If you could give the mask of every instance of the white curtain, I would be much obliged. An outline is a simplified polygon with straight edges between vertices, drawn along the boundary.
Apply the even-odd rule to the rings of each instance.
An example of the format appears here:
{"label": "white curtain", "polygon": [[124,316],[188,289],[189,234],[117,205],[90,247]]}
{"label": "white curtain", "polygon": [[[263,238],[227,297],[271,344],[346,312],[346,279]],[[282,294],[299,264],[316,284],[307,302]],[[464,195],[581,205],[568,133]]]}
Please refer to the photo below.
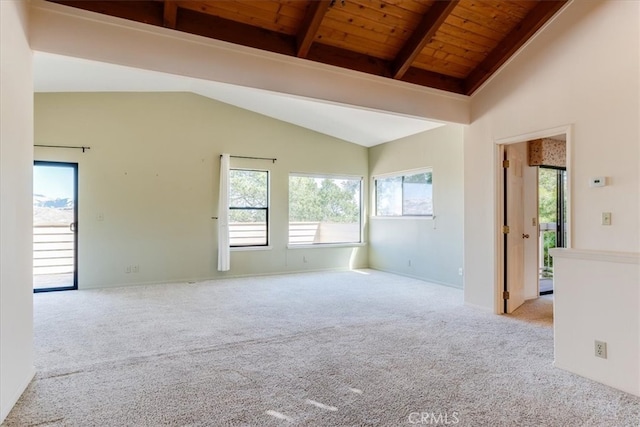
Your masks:
{"label": "white curtain", "polygon": [[220,184],[218,210],[218,271],[226,271],[230,270],[230,249],[229,226],[229,178],[230,154],[222,154],[220,161]]}

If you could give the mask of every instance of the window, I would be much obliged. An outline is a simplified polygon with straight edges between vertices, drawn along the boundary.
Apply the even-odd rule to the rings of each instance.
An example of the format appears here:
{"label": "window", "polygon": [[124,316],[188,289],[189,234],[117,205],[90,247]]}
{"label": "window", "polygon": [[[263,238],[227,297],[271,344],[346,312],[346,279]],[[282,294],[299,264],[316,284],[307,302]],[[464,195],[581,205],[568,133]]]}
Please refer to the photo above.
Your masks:
{"label": "window", "polygon": [[269,200],[269,177],[267,171],[235,169],[231,169],[229,177],[230,181],[229,194],[229,230],[231,247],[268,246]]}
{"label": "window", "polygon": [[378,178],[375,179],[375,216],[433,216],[432,187],[432,170],[423,170],[415,173]]}
{"label": "window", "polygon": [[289,178],[289,244],[324,244],[361,243],[362,191],[362,179],[350,177],[334,177],[291,174]]}

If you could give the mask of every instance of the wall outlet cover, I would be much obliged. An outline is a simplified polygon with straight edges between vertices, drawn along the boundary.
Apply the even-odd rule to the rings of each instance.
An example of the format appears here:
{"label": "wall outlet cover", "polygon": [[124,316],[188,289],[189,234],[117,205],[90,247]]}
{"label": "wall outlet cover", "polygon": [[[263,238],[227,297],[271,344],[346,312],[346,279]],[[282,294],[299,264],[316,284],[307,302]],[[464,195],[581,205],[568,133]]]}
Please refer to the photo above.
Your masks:
{"label": "wall outlet cover", "polygon": [[595,356],[600,358],[607,359],[607,346],[606,342],[595,340],[594,344],[594,348]]}

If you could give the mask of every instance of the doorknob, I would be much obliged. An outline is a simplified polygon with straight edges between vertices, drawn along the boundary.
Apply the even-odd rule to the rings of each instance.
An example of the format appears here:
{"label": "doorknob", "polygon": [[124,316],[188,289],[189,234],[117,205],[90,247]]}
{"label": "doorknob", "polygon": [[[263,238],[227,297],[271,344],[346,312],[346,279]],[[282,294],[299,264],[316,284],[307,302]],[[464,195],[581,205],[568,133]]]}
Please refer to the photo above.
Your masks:
{"label": "doorknob", "polygon": [[528,239],[530,237],[529,234],[524,234],[523,232],[522,236],[523,238]]}

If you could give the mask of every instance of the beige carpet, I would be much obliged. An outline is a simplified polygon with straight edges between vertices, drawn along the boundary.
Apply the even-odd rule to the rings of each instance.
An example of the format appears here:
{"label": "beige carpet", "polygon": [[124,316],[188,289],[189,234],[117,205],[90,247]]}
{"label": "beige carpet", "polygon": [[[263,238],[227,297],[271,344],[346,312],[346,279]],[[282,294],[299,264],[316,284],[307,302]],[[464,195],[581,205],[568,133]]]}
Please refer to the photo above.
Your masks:
{"label": "beige carpet", "polygon": [[553,326],[553,295],[543,295],[536,299],[525,301],[525,303],[513,312],[509,317],[514,319],[536,324],[552,328]]}
{"label": "beige carpet", "polygon": [[637,426],[640,421],[640,399],[552,367],[554,338],[548,315],[535,319],[528,304],[512,317],[492,315],[462,305],[462,291],[389,274],[368,270],[359,272],[330,272],[113,289],[39,294],[34,295],[36,364],[38,374],[5,422],[7,426],[379,426],[446,425],[481,426]]}

